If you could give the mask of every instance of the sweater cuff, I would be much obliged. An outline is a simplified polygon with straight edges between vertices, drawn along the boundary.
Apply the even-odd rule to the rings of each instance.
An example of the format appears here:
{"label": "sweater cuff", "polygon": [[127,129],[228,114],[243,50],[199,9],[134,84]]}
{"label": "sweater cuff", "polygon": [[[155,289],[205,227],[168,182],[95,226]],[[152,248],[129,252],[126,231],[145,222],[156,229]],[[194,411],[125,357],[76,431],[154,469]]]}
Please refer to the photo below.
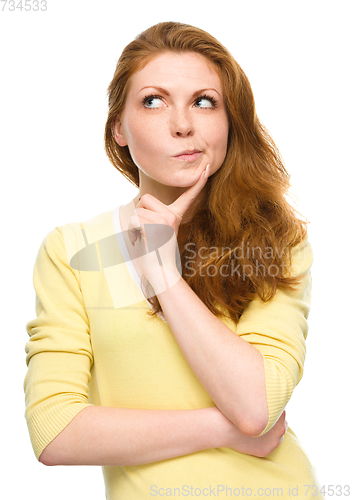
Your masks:
{"label": "sweater cuff", "polygon": [[27,424],[33,449],[38,462],[40,456],[44,449],[71,421],[82,409],[93,405],[86,403],[87,399],[83,396],[75,395],[75,402],[72,401],[72,394],[62,394],[50,398],[34,408],[33,412],[26,411]]}
{"label": "sweater cuff", "polygon": [[267,432],[273,427],[280,417],[292,394],[295,386],[293,381],[286,367],[280,366],[277,362],[273,363],[271,360],[264,357],[265,380],[268,409],[269,415],[268,422],[264,430],[257,436],[261,436]]}

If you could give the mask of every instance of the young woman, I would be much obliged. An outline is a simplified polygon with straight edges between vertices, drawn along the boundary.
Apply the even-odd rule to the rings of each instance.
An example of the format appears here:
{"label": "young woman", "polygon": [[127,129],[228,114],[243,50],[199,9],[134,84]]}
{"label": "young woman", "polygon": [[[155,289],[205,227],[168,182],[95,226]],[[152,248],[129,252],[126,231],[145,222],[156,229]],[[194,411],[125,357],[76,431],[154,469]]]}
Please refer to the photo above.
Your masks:
{"label": "young woman", "polygon": [[84,222],[57,227],[44,237],[34,268],[37,318],[26,323],[30,339],[26,346],[28,370],[25,383],[27,421],[36,458],[46,465],[102,465],[108,500],[140,499],[155,496],[239,497],[258,496],[322,498],[315,471],[293,431],[287,426],[284,409],[303,373],[308,316],[310,304],[312,254],[304,222],[299,219],[285,198],[290,180],[275,145],[257,117],[250,83],[232,55],[210,34],[189,25],[168,22],[155,25],[139,35],[124,49],[109,88],[109,114],[105,131],[106,151],[113,165],[140,190],[131,202]]}

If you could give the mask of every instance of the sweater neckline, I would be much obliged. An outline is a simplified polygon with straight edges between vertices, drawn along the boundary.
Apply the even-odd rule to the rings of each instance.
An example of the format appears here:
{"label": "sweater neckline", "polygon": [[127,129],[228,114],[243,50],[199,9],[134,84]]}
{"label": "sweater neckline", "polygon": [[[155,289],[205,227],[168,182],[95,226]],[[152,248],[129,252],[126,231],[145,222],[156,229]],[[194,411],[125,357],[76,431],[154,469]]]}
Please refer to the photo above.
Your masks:
{"label": "sweater neckline", "polygon": [[[131,276],[148,306],[152,309],[152,305],[147,301],[143,293],[141,286],[141,281],[139,276],[131,260],[124,238],[121,226],[120,215],[120,209],[124,204],[120,204],[114,209],[113,214],[113,220],[114,230],[124,259],[128,270]],[[165,322],[167,322],[162,312],[156,314]]]}

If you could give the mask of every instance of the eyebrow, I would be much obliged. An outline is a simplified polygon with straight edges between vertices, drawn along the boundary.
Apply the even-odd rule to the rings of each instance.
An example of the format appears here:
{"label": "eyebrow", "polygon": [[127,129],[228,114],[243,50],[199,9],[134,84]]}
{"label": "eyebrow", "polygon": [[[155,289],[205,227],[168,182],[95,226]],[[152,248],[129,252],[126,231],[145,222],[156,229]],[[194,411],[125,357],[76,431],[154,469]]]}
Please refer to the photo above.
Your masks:
{"label": "eyebrow", "polygon": [[[146,86],[141,89],[140,90],[138,93],[147,88],[153,88],[163,93],[168,96],[170,96],[170,93],[165,89],[161,87],[155,86]],[[199,94],[203,92],[208,90],[212,90],[216,92],[221,97],[220,93],[215,89],[213,88],[207,88],[198,90],[196,92],[195,91],[192,97],[194,97]]]}

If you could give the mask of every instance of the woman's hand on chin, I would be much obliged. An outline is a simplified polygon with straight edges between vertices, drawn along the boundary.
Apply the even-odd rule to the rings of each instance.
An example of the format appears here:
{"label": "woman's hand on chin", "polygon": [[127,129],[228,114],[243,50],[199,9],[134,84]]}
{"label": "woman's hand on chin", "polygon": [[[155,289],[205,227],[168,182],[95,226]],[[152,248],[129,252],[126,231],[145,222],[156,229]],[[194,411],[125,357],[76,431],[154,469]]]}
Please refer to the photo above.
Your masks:
{"label": "woman's hand on chin", "polygon": [[197,182],[180,196],[170,205],[166,205],[150,194],[146,194],[141,197],[131,218],[128,225],[128,234],[132,245],[139,247],[139,262],[141,270],[154,289],[155,293],[161,293],[175,284],[181,278],[182,270],[178,268],[177,263],[180,267],[180,259],[175,258],[178,252],[177,237],[180,224],[184,215],[206,184],[210,169],[208,164],[207,168],[203,170]]}

